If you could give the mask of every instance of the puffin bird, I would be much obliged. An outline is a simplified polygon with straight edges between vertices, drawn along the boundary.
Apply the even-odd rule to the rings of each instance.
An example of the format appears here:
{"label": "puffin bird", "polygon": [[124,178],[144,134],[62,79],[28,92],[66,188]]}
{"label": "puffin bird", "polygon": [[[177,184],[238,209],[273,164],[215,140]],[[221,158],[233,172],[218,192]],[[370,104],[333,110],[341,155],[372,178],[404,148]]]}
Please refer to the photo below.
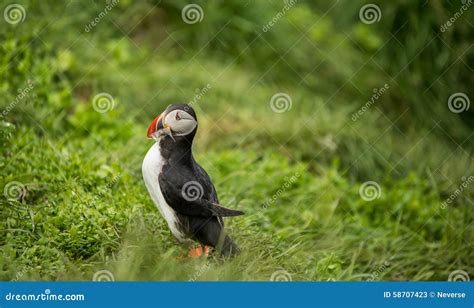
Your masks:
{"label": "puffin bird", "polygon": [[192,143],[197,130],[198,124],[194,109],[188,104],[173,104],[153,120],[148,128],[147,137],[156,141],[146,154],[142,166],[142,174],[148,191],[153,201],[166,221],[173,235],[181,242],[185,242],[191,239],[205,246],[191,249],[189,256],[200,256],[203,252],[207,254],[210,246],[225,256],[230,256],[239,253],[239,248],[224,231],[223,217],[243,215],[243,212],[222,207],[219,203],[215,188],[207,173],[195,160],[192,153]]}

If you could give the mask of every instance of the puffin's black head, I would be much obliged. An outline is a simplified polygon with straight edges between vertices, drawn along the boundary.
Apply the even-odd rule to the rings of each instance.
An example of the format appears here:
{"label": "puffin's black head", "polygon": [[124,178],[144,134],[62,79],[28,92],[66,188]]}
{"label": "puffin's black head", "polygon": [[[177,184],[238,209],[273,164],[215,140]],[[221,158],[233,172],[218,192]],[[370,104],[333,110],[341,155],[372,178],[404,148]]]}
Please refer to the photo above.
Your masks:
{"label": "puffin's black head", "polygon": [[165,111],[156,117],[152,122],[148,128],[147,136],[151,139],[158,139],[164,136],[169,136],[173,139],[186,139],[191,142],[197,130],[197,118],[194,110],[190,105],[184,104],[172,104],[167,107]]}

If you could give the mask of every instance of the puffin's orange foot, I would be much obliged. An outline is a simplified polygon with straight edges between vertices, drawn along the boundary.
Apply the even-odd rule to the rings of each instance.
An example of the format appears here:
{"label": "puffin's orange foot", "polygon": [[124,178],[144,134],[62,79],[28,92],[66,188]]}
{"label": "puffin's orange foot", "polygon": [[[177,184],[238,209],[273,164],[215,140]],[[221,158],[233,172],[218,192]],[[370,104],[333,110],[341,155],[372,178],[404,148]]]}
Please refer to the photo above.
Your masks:
{"label": "puffin's orange foot", "polygon": [[206,246],[202,247],[198,247],[190,249],[190,250],[188,254],[189,257],[196,258],[200,257],[204,254],[206,257],[209,256],[209,246]]}

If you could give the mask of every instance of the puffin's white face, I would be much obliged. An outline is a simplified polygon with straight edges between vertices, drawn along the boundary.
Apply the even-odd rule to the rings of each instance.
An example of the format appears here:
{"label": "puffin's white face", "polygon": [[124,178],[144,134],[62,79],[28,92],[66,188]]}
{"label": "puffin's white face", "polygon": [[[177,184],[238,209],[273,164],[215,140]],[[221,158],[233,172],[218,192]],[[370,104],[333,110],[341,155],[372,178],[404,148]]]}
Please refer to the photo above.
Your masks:
{"label": "puffin's white face", "polygon": [[163,136],[168,136],[175,140],[174,136],[186,136],[192,133],[197,128],[197,121],[193,115],[194,111],[191,106],[183,104],[179,105],[170,105],[166,110],[175,109],[168,112],[166,111],[157,116],[151,123],[148,128],[147,135],[148,139],[160,140]]}
{"label": "puffin's white face", "polygon": [[167,114],[163,120],[163,125],[165,128],[169,128],[174,136],[184,136],[190,134],[194,130],[197,125],[197,122],[192,115],[183,110],[173,110]]}

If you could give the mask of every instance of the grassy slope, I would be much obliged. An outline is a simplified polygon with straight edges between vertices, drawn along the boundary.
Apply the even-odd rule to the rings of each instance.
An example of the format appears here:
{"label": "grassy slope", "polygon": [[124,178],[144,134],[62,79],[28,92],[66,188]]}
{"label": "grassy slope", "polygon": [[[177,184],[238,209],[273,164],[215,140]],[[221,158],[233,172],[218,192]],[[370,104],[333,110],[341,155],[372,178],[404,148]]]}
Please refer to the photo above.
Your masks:
{"label": "grassy slope", "polygon": [[[160,52],[151,57],[146,49],[139,49],[130,41],[93,42],[99,48],[90,50],[86,41],[79,39],[71,52],[56,50],[30,56],[39,60],[26,64],[26,76],[35,76],[38,85],[24,104],[19,104],[6,120],[17,124],[3,150],[1,186],[12,181],[24,182],[28,191],[22,201],[1,201],[1,279],[12,279],[21,271],[21,280],[90,280],[95,270],[108,269],[120,280],[268,280],[275,271],[283,269],[290,273],[293,280],[364,280],[373,278],[387,280],[445,280],[452,270],[461,269],[473,273],[473,214],[462,197],[450,208],[441,211],[440,206],[472,164],[472,156],[461,150],[452,158],[453,148],[425,131],[404,132],[389,128],[381,139],[379,131],[386,131],[388,120],[375,110],[364,115],[364,121],[353,122],[349,119],[353,108],[337,96],[330,106],[323,103],[327,100],[292,83],[254,83],[261,76],[257,72],[200,56],[189,62],[193,54],[178,59]],[[148,122],[170,102],[189,100],[209,82],[211,89],[196,105],[200,122],[195,148],[196,158],[211,175],[223,204],[247,211],[247,216],[226,220],[230,233],[243,249],[243,255],[231,260],[179,260],[186,250],[174,240],[147,194],[140,175],[140,163],[150,143],[144,136]],[[293,98],[292,110],[282,114],[274,114],[268,106],[269,97],[283,90]],[[91,108],[92,97],[99,92],[112,93],[118,108],[103,115]],[[359,185],[366,180],[376,180],[382,187],[382,197],[370,203],[359,197]],[[266,209],[261,205],[276,196]]]}

